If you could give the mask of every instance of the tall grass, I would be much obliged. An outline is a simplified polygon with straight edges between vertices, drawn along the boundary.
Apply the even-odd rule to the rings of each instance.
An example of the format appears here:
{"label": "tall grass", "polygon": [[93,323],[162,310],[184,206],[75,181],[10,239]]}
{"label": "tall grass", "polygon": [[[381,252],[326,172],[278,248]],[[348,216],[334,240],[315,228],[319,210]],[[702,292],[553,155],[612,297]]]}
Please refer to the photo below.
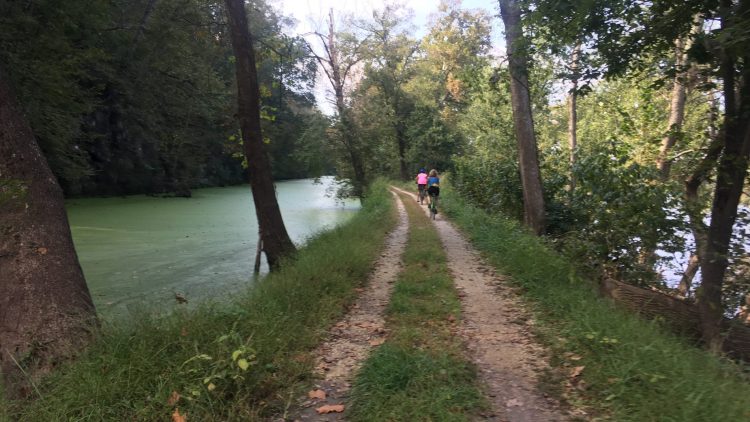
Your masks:
{"label": "tall grass", "polygon": [[478,389],[475,369],[465,358],[460,340],[456,335],[456,323],[460,315],[460,304],[446,264],[446,258],[436,231],[412,197],[402,196],[410,217],[409,239],[403,259],[404,267],[397,280],[387,312],[388,339],[365,363],[354,383],[349,419],[355,421],[454,421],[471,420],[487,406]]}
{"label": "tall grass", "polygon": [[[620,421],[733,421],[750,420],[750,384],[739,366],[712,356],[662,329],[659,325],[620,310],[596,295],[593,283],[579,278],[574,270],[574,266],[516,223],[498,215],[490,215],[467,204],[453,192],[444,189],[442,207],[459,225],[494,266],[512,278],[535,308],[540,336],[554,351],[552,362],[558,369],[555,384],[561,387],[558,392],[576,404],[588,407],[590,412]],[[570,378],[573,367],[583,367],[580,377]]]}
{"label": "tall grass", "polygon": [[193,421],[254,420],[281,411],[310,377],[312,362],[309,352],[318,343],[328,327],[344,310],[356,295],[355,288],[364,281],[382,245],[385,234],[395,223],[392,201],[383,182],[377,182],[360,212],[348,224],[315,237],[278,272],[271,274],[228,303],[207,304],[192,310],[177,311],[165,317],[138,316],[127,322],[122,322],[104,327],[96,342],[77,360],[47,377],[40,386],[41,396],[25,402],[8,403],[12,420],[141,421],[169,420],[176,408]]}

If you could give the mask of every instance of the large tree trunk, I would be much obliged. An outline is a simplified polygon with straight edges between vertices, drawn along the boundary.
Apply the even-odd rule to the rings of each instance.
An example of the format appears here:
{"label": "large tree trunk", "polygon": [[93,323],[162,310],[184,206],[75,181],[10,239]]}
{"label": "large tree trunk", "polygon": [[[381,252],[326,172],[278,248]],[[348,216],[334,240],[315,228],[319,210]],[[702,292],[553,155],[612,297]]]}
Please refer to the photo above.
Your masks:
{"label": "large tree trunk", "polygon": [[[750,56],[736,58],[733,51],[724,48],[721,70],[723,76],[725,116],[722,134],[724,149],[717,167],[717,177],[705,256],[701,257],[702,283],[697,292],[697,298],[701,321],[702,334],[711,351],[716,352],[721,351],[722,341],[721,323],[723,314],[722,289],[725,274],[728,263],[728,255],[733,226],[736,219],[738,205],[747,172],[750,149],[750,65]],[[722,28],[727,29],[731,24],[730,16],[738,12],[730,10],[729,4],[725,4],[722,11]],[[737,83],[736,72],[738,62],[742,63],[743,71],[739,78],[740,89],[736,90]]]}
{"label": "large tree trunk", "polygon": [[244,149],[247,160],[251,187],[263,244],[270,267],[274,269],[278,267],[280,259],[295,252],[295,248],[285,228],[276,197],[269,160],[264,147],[260,119],[260,99],[255,58],[243,0],[226,0],[233,49],[236,60],[236,75],[238,90],[238,109]]}
{"label": "large tree trunk", "polygon": [[569,157],[570,171],[569,190],[571,193],[575,190],[576,182],[574,168],[576,161],[577,137],[577,95],[579,74],[578,73],[581,44],[577,43],[573,50],[570,67],[571,75],[571,82],[572,86],[568,96],[568,127]]}
{"label": "large tree trunk", "polygon": [[708,228],[703,221],[704,214],[699,194],[700,187],[707,179],[714,168],[723,148],[723,144],[717,133],[713,129],[718,107],[712,107],[710,117],[710,143],[703,158],[690,176],[685,182],[685,208],[689,219],[690,227],[695,243],[695,250],[689,261],[678,287],[680,293],[686,297],[689,295],[693,280],[700,266],[701,257],[705,256],[708,240]]}
{"label": "large tree trunk", "polygon": [[519,152],[519,162],[522,182],[524,205],[524,222],[535,234],[543,234],[545,227],[545,210],[538,156],[528,84],[527,53],[524,47],[525,40],[522,33],[520,7],[515,0],[499,0],[500,11],[505,27],[506,48],[508,53],[510,78],[511,96],[514,126]]}
{"label": "large tree trunk", "polygon": [[0,74],[0,367],[7,395],[14,397],[28,392],[22,369],[33,377],[46,371],[85,343],[96,321],[95,309],[76,255],[67,218],[62,191],[39,148],[31,130],[2,74]]}

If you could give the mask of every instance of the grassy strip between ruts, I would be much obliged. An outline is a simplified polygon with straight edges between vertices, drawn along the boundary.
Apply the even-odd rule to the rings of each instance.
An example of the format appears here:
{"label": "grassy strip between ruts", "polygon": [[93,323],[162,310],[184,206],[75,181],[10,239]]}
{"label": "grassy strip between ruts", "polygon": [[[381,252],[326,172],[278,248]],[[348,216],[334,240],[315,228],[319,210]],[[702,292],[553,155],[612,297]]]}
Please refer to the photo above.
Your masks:
{"label": "grassy strip between ruts", "polygon": [[[552,365],[559,369],[548,384],[558,386],[558,393],[574,404],[587,408],[596,415],[620,421],[729,421],[750,420],[750,384],[737,365],[715,358],[662,329],[657,323],[652,323],[620,310],[596,295],[592,283],[582,280],[576,275],[573,265],[548,247],[542,240],[529,234],[516,223],[501,216],[492,216],[465,203],[452,191],[444,189],[441,193],[443,209],[469,236],[476,247],[482,251],[490,262],[522,288],[537,314],[539,337],[554,351]],[[596,419],[592,414],[586,420]]]}
{"label": "grassy strip between ruts", "polygon": [[201,306],[197,309],[175,312],[166,317],[155,318],[144,316],[124,325],[105,327],[97,340],[84,355],[47,378],[40,387],[41,396],[24,403],[11,403],[8,418],[15,420],[148,421],[169,420],[175,409],[192,421],[254,420],[278,412],[297,394],[311,374],[312,360],[309,352],[321,339],[329,325],[343,313],[345,307],[356,295],[355,288],[365,280],[382,245],[385,234],[396,222],[391,196],[383,182],[376,182],[363,208],[352,220],[343,226],[315,237],[298,254],[296,260],[286,262],[280,271],[266,277],[230,303]]}
{"label": "grassy strip between ruts", "polygon": [[409,238],[404,256],[404,268],[395,285],[387,315],[388,340],[369,357],[354,382],[349,418],[354,421],[452,421],[469,420],[487,406],[478,388],[475,368],[464,358],[461,343],[455,332],[460,310],[460,304],[447,268],[445,255],[437,232],[412,197],[402,196],[410,218]]}

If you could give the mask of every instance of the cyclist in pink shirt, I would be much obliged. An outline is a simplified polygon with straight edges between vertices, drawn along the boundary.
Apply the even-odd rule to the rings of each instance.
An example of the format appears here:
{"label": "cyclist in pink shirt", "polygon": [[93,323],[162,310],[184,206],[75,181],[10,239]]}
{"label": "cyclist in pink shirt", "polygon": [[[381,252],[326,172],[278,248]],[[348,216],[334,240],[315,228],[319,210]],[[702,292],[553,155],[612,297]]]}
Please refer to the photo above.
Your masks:
{"label": "cyclist in pink shirt", "polygon": [[418,197],[417,201],[420,202],[420,199],[423,198],[423,192],[426,188],[428,180],[428,175],[425,169],[421,168],[417,176],[416,177],[416,181],[418,189],[417,194],[418,192]]}

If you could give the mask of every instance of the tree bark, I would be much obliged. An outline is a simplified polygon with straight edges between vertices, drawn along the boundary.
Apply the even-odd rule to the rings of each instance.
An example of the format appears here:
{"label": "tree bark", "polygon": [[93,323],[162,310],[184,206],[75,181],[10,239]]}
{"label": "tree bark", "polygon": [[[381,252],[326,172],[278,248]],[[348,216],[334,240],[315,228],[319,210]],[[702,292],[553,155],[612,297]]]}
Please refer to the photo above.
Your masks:
{"label": "tree bark", "polygon": [[341,62],[335,39],[335,29],[333,9],[329,9],[329,25],[326,43],[327,58],[325,58],[315,55],[321,65],[327,66],[329,70],[327,75],[334,91],[336,108],[339,116],[339,126],[342,142],[350,157],[350,161],[354,175],[354,195],[361,197],[363,196],[366,183],[366,179],[364,163],[360,154],[356,147],[356,140],[354,136],[354,125],[349,115],[349,111],[345,102],[345,93],[346,73],[348,73],[348,69],[342,69]]}
{"label": "tree bark", "polygon": [[265,151],[260,120],[260,100],[255,59],[251,35],[248,28],[246,12],[243,0],[226,0],[233,49],[236,60],[236,75],[238,90],[238,111],[243,140],[244,153],[247,159],[250,182],[261,235],[269,266],[272,270],[278,268],[281,259],[294,253],[296,250],[286,230],[276,198],[269,159]]}
{"label": "tree bark", "polygon": [[141,36],[145,30],[147,22],[149,18],[155,7],[157,0],[149,0],[140,23],[136,31],[131,48],[134,51],[138,43]]}
{"label": "tree bark", "polygon": [[6,395],[11,397],[22,396],[29,392],[26,378],[21,369],[33,378],[47,370],[85,344],[96,324],[95,309],[81,269],[73,243],[64,205],[63,193],[48,165],[3,75],[0,72],[0,369],[6,389]]}
{"label": "tree bark", "polygon": [[[722,347],[723,338],[721,330],[721,323],[723,315],[722,292],[724,277],[728,263],[729,246],[738,206],[747,172],[750,149],[750,65],[750,55],[738,58],[743,65],[739,80],[740,88],[736,90],[737,83],[736,76],[738,59],[733,56],[733,52],[726,48],[722,52],[721,70],[723,78],[725,113],[722,135],[724,147],[717,168],[717,175],[705,256],[701,257],[702,282],[696,296],[701,319],[701,326],[703,338],[712,352],[718,353]],[[731,10],[731,3],[725,1],[722,10],[722,29],[726,29],[731,23],[730,17],[738,12]],[[739,11],[747,14],[747,9]]]}
{"label": "tree bark", "polygon": [[528,84],[527,54],[524,47],[525,41],[522,31],[520,7],[515,0],[499,0],[500,11],[505,28],[506,47],[508,51],[512,109],[515,133],[517,139],[524,204],[524,222],[535,234],[539,235],[543,233],[545,228],[545,210],[538,156]]}
{"label": "tree bark", "polygon": [[581,46],[580,42],[575,45],[573,50],[570,67],[571,75],[571,82],[572,86],[568,96],[568,130],[569,152],[570,175],[569,188],[570,194],[575,190],[576,180],[574,169],[576,161],[577,137],[577,97],[578,81],[579,77],[578,72]]}
{"label": "tree bark", "polygon": [[670,114],[667,127],[667,132],[663,139],[657,161],[657,166],[662,180],[665,181],[669,179],[672,161],[668,156],[670,152],[676,143],[682,130],[685,112],[685,106],[687,95],[687,87],[692,78],[688,63],[687,52],[690,48],[693,41],[693,37],[699,33],[702,29],[703,19],[696,16],[692,30],[685,38],[678,38],[675,42],[675,67],[676,71],[673,84],[670,107]]}
{"label": "tree bark", "polygon": [[[408,169],[405,156],[406,152],[406,147],[407,141],[405,131],[406,133],[403,123],[399,122],[396,128],[396,136],[398,147],[399,158],[400,168],[400,173],[401,179],[405,181],[410,180],[411,176]],[[400,118],[397,114],[397,118],[400,119]]]}
{"label": "tree bark", "polygon": [[710,116],[709,137],[710,142],[705,155],[693,172],[685,182],[685,208],[689,219],[690,227],[695,243],[695,250],[689,261],[688,265],[679,284],[678,289],[686,298],[691,288],[693,279],[700,267],[701,256],[705,256],[708,240],[708,228],[703,221],[704,216],[699,194],[700,187],[715,167],[717,161],[723,149],[723,144],[717,133],[713,129],[716,116],[717,107],[712,107]]}
{"label": "tree bark", "polygon": [[678,285],[678,291],[682,297],[688,298],[691,286],[696,274],[700,267],[700,261],[698,253],[693,253],[690,257],[687,265]]}

